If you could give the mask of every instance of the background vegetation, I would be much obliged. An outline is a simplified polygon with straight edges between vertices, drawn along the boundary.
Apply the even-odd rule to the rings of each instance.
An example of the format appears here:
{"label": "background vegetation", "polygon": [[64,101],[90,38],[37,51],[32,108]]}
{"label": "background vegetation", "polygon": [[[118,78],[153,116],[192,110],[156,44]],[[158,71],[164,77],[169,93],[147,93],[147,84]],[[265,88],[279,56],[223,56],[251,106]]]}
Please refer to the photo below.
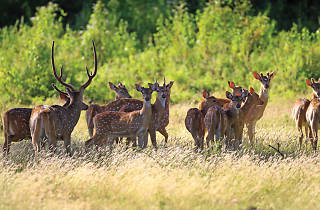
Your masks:
{"label": "background vegetation", "polygon": [[[260,1],[236,0],[207,2],[203,1],[168,1],[164,0],[150,1],[135,1],[131,0],[115,1],[89,1],[77,2],[71,7],[67,1],[57,1],[60,5],[45,1],[27,1],[21,7],[23,17],[10,26],[14,15],[5,22],[0,22],[3,26],[0,30],[0,90],[2,103],[20,103],[24,104],[37,103],[56,94],[50,84],[56,81],[52,75],[50,60],[50,51],[52,40],[56,40],[56,65],[64,65],[66,81],[79,86],[86,78],[85,65],[93,66],[93,56],[91,46],[92,38],[96,42],[99,64],[98,75],[85,94],[89,101],[105,102],[113,98],[113,94],[107,87],[107,81],[121,81],[129,87],[132,95],[139,96],[131,87],[136,83],[149,82],[166,76],[167,80],[175,80],[172,92],[174,102],[191,100],[195,98],[195,94],[205,88],[212,91],[221,91],[226,89],[227,80],[232,80],[245,87],[252,86],[257,88],[259,83],[254,80],[251,72],[256,71],[260,72],[275,71],[271,94],[293,98],[298,93],[306,92],[305,78],[318,78],[320,61],[318,22],[311,18],[307,18],[311,15],[301,8],[310,8],[310,13],[316,9],[308,0],[289,5],[300,12],[296,19],[289,17],[278,22],[274,10],[286,11],[285,2],[281,4],[277,1],[271,1],[267,4]],[[10,1],[6,1],[8,5],[1,8],[10,8]],[[2,15],[7,18],[8,10]]]}

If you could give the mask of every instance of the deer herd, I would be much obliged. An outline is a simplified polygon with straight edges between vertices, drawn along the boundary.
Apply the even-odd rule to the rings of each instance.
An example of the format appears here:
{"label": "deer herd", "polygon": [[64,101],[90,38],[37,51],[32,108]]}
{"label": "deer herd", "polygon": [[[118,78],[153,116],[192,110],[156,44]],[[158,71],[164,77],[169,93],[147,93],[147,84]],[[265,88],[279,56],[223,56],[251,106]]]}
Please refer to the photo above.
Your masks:
{"label": "deer herd", "polygon": [[[49,149],[54,151],[57,145],[57,141],[62,140],[67,153],[71,156],[71,134],[78,122],[82,110],[86,110],[86,120],[90,139],[85,142],[85,147],[107,145],[111,146],[126,136],[128,145],[137,146],[136,138],[138,137],[138,147],[143,148],[147,147],[149,133],[153,147],[157,149],[156,130],[164,136],[166,145],[168,138],[166,128],[169,123],[169,112],[170,94],[173,81],[166,84],[165,78],[162,87],[158,82],[150,83],[145,87],[136,84],[136,90],[142,94],[143,100],[133,99],[125,86],[119,82],[118,87],[109,81],[109,87],[116,92],[116,99],[103,106],[96,104],[86,105],[83,101],[84,90],[90,85],[97,72],[98,63],[94,41],[92,43],[94,58],[94,70],[92,74],[86,66],[88,80],[78,89],[63,80],[63,67],[61,66],[59,76],[56,70],[54,58],[54,40],[51,51],[51,59],[53,74],[57,81],[66,88],[66,92],[62,91],[55,84],[51,85],[57,91],[64,102],[63,106],[55,105],[51,106],[41,105],[31,108],[13,108],[4,113],[3,117],[4,139],[3,150],[4,154],[8,154],[12,142],[17,142],[27,138],[31,138],[34,149],[38,153],[47,141]],[[185,126],[194,139],[196,150],[202,150],[204,146],[204,138],[207,131],[206,144],[209,149],[215,143],[220,147],[224,144],[226,149],[238,149],[242,143],[243,129],[246,124],[249,139],[252,146],[255,142],[255,128],[257,121],[262,117],[268,102],[270,83],[274,76],[274,72],[265,74],[253,72],[253,77],[260,82],[261,88],[259,96],[252,87],[248,90],[236,85],[233,81],[227,83],[233,92],[226,91],[226,98],[218,98],[211,96],[208,91],[203,90],[203,99],[200,103],[198,108],[192,108],[188,110],[185,120]],[[297,99],[293,109],[293,116],[298,129],[300,150],[303,140],[303,125],[305,129],[305,135],[309,137],[313,149],[316,150],[318,138],[317,132],[320,121],[320,82],[306,80],[307,85],[312,87],[314,97],[311,101],[307,99]],[[152,92],[157,92],[156,101],[151,104]]]}

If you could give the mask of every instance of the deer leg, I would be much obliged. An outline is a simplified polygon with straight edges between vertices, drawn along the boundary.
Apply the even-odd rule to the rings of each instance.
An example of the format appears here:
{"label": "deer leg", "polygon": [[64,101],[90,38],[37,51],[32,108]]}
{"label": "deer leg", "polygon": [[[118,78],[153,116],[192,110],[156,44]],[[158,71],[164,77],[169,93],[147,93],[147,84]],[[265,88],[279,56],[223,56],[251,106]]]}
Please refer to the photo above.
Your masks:
{"label": "deer leg", "polygon": [[64,146],[68,155],[71,156],[71,136],[70,135],[66,135],[63,137],[64,141]]}
{"label": "deer leg", "polygon": [[298,128],[299,136],[299,151],[301,151],[303,138],[302,123],[298,123],[297,128]]}
{"label": "deer leg", "polygon": [[318,139],[318,126],[316,121],[318,120],[314,119],[313,120],[311,123],[311,127],[312,135],[313,138],[309,140],[311,140],[311,145],[314,151],[316,150],[315,143]]}
{"label": "deer leg", "polygon": [[168,134],[165,128],[161,128],[157,130],[165,137],[165,144],[167,144],[168,136]]}
{"label": "deer leg", "polygon": [[252,122],[248,124],[247,125],[248,131],[249,141],[250,139],[250,144],[253,145],[254,143],[254,138],[255,128],[255,124],[256,123]]}
{"label": "deer leg", "polygon": [[212,129],[211,126],[208,130],[208,134],[206,138],[206,142],[208,149],[210,146],[210,142],[213,142],[214,138]]}
{"label": "deer leg", "polygon": [[34,120],[36,121],[35,124],[35,128],[31,131],[32,141],[33,146],[35,151],[38,152],[40,152],[40,149],[38,141],[40,140],[41,129],[42,129],[41,121],[39,118]]}
{"label": "deer leg", "polygon": [[[156,133],[155,129],[149,129],[149,132],[152,144],[155,150],[156,149],[157,149],[156,134]],[[149,133],[145,134],[148,135],[148,134]],[[147,145],[146,143],[145,145]]]}
{"label": "deer leg", "polygon": [[11,143],[11,141],[9,137],[6,133],[6,131],[4,136],[5,138],[3,146],[3,154],[6,155],[8,154],[10,149]]}

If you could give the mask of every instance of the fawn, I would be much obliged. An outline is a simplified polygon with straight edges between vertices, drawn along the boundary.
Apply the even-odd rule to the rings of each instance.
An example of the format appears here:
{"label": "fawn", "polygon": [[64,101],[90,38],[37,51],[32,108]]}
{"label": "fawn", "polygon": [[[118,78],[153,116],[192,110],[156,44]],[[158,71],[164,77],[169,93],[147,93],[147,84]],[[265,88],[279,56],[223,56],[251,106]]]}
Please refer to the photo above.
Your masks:
{"label": "fawn", "polygon": [[148,88],[141,87],[140,85],[136,84],[137,91],[141,92],[144,98],[143,105],[142,109],[135,111],[126,113],[122,112],[107,111],[96,115],[93,120],[94,124],[94,133],[92,137],[84,143],[87,147],[93,144],[99,144],[107,138],[108,138],[109,144],[113,144],[113,137],[129,137],[134,138],[138,135],[138,141],[139,147],[143,147],[145,142],[144,138],[146,138],[152,116],[152,112],[151,99],[152,94],[156,89],[155,84]]}
{"label": "fawn", "polygon": [[[87,125],[89,133],[89,136],[92,137],[93,133],[93,119],[96,114],[101,113],[105,111],[111,111],[107,105],[103,106],[101,106],[97,104],[91,104],[86,112],[85,118],[86,118]],[[114,99],[118,100],[122,98],[132,98],[127,89],[121,82],[118,83],[118,87],[112,83],[110,81],[109,83],[109,87],[116,92],[116,98]]]}

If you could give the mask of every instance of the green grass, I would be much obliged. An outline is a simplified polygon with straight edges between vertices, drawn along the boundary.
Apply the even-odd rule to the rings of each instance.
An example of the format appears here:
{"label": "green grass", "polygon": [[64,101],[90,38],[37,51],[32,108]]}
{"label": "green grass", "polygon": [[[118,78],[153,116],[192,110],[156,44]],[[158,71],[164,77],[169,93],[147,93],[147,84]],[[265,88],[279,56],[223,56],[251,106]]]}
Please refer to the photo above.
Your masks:
{"label": "green grass", "polygon": [[[170,122],[168,130],[170,136],[168,146],[164,148],[162,136],[158,135],[159,150],[154,151],[151,146],[144,150],[127,149],[122,145],[116,146],[111,150],[107,148],[85,152],[84,142],[88,137],[83,114],[72,136],[72,146],[74,154],[71,158],[66,156],[61,143],[56,155],[52,155],[43,150],[40,154],[34,155],[30,139],[13,145],[11,154],[6,158],[0,157],[0,209],[141,209],[247,209],[251,207],[256,207],[260,209],[319,209],[320,185],[320,156],[311,152],[310,144],[300,153],[297,148],[297,132],[290,116],[292,101],[284,101],[276,100],[269,104],[263,118],[257,125],[257,138],[259,142],[254,148],[249,148],[246,134],[241,151],[219,153],[206,151],[198,153],[193,152],[193,141],[191,136],[184,127],[184,119],[187,109],[195,105],[178,104],[171,107]],[[280,150],[286,155],[284,159],[272,149],[267,144],[276,145],[281,144]]]}

